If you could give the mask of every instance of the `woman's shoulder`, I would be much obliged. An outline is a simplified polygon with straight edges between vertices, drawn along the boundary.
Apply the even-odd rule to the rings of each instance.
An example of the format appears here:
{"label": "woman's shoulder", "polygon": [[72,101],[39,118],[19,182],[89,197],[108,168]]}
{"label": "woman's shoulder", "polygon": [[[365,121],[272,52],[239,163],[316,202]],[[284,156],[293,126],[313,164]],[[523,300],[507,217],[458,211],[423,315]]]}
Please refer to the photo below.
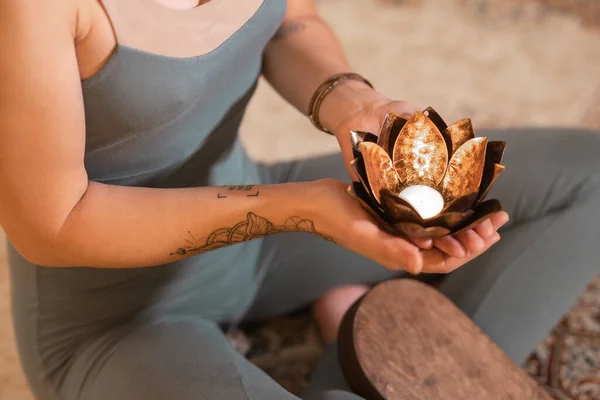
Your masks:
{"label": "woman's shoulder", "polygon": [[[54,24],[63,24],[63,27],[72,28],[75,35],[79,12],[87,7],[90,0],[55,0],[51,1],[43,0],[31,0],[23,1],[15,0],[13,1],[0,1],[0,19],[7,18],[19,23],[28,23],[26,31],[29,31],[41,28],[41,24],[29,23],[33,21],[41,22],[43,20],[50,21]],[[56,29],[61,29],[61,25],[56,25]]]}
{"label": "woman's shoulder", "polygon": [[[101,3],[97,0],[26,0],[0,1],[0,34],[5,45],[0,47],[6,49],[20,49],[27,48],[31,54],[44,54],[48,52],[52,52],[59,42],[66,46],[74,46],[78,63],[87,60],[89,54],[94,54],[98,51],[91,51],[98,46],[90,46],[91,42],[107,43],[104,47],[110,47],[110,41],[112,34],[110,27],[104,30],[109,33],[103,36],[108,37],[102,41],[97,39],[98,35],[91,35],[91,31],[96,32],[100,30],[95,28],[104,15]],[[89,40],[91,36],[95,36],[94,40]],[[87,66],[87,61],[83,63],[83,67]],[[0,53],[0,57],[5,55]]]}

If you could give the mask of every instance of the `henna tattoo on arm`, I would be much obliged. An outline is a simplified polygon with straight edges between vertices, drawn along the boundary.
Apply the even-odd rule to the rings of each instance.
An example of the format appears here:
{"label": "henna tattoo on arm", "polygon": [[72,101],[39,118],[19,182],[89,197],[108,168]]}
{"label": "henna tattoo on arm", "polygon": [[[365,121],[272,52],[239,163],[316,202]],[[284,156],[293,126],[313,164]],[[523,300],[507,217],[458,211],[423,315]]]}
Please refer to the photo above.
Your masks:
{"label": "henna tattoo on arm", "polygon": [[285,232],[304,232],[309,233],[331,242],[335,243],[331,237],[318,232],[315,228],[314,221],[295,216],[288,218],[283,225],[275,225],[265,218],[257,215],[252,212],[248,212],[246,220],[238,223],[231,227],[223,227],[215,230],[205,239],[197,239],[190,233],[190,239],[185,239],[186,245],[169,254],[182,256],[203,253],[212,250],[247,241],[264,237],[270,235]]}
{"label": "henna tattoo on arm", "polygon": [[233,185],[235,186],[230,186],[228,187],[228,191],[249,191],[253,189],[254,185]]}
{"label": "henna tattoo on arm", "polygon": [[[228,192],[239,191],[249,191],[253,189],[255,185],[232,185],[234,186],[229,186],[227,190]],[[223,193],[219,192],[217,194],[217,199],[221,199],[229,197]],[[245,195],[248,197],[258,197],[259,195],[259,191],[257,191],[250,194]]]}

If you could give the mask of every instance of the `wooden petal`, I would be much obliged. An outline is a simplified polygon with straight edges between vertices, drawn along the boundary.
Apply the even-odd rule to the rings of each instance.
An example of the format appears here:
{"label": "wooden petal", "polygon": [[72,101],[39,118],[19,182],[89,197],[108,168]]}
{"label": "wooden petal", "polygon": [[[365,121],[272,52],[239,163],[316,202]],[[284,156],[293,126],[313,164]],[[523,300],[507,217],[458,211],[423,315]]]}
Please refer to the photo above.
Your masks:
{"label": "wooden petal", "polygon": [[352,182],[351,188],[354,194],[371,208],[375,210],[379,213],[383,213],[383,210],[378,203],[376,203],[374,199],[370,194],[360,182]]}
{"label": "wooden petal", "polygon": [[472,208],[475,204],[478,197],[479,193],[478,191],[474,191],[464,196],[460,197],[447,205],[443,212],[464,212]]}
{"label": "wooden petal", "polygon": [[348,193],[350,194],[358,200],[366,211],[379,218],[381,218],[383,211],[378,204],[374,203],[369,194],[365,190],[361,184],[357,182],[353,182],[348,188]]}
{"label": "wooden petal", "polygon": [[470,118],[467,118],[460,120],[449,126],[442,133],[446,139],[450,144],[450,154],[452,155],[465,143],[475,137],[472,124]]}
{"label": "wooden petal", "polygon": [[429,119],[434,123],[440,132],[442,132],[447,128],[447,124],[446,123],[438,113],[431,107],[427,107],[424,111],[424,112]]}
{"label": "wooden petal", "polygon": [[447,236],[451,231],[447,228],[442,227],[438,226],[426,227],[415,223],[409,222],[401,222],[393,224],[393,225],[396,230],[402,235],[414,238],[437,238]]}
{"label": "wooden petal", "polygon": [[369,196],[362,185],[357,182],[353,182],[351,186],[349,186],[347,190],[349,194],[357,200],[364,210],[368,212],[370,216],[374,218],[379,225],[381,229],[393,235],[397,234],[393,226],[384,220],[382,216],[383,212],[378,206],[374,204],[370,201]]}
{"label": "wooden petal", "polygon": [[403,126],[406,124],[407,120],[398,116],[398,115],[392,113],[388,113],[385,117],[383,122],[377,142],[377,144],[385,150],[389,154],[393,154],[393,147]]}
{"label": "wooden petal", "polygon": [[484,168],[484,170],[479,192],[477,200],[477,204],[483,201],[488,194],[495,182],[499,176],[504,170],[505,166],[498,164],[487,164]]}
{"label": "wooden petal", "polygon": [[478,190],[481,182],[484,166],[487,138],[485,137],[478,137],[468,141],[456,151],[450,160],[446,174],[444,178],[442,191],[446,204],[450,203],[463,196]]}
{"label": "wooden petal", "polygon": [[362,131],[350,131],[350,136],[354,157],[356,158],[360,157],[360,153],[359,144],[364,141],[375,143],[377,143],[377,136],[371,133]]}
{"label": "wooden petal", "polygon": [[361,158],[354,159],[350,163],[351,166],[356,173],[365,190],[373,200],[375,200],[371,192],[370,184],[369,184],[364,162],[361,155]]}
{"label": "wooden petal", "polygon": [[448,153],[446,144],[440,132],[430,119],[425,116],[423,112],[417,111],[403,127],[395,144],[393,153],[394,167],[398,173],[401,182],[406,185],[424,185],[435,187],[441,182],[445,174],[448,161]]}
{"label": "wooden petal", "polygon": [[459,226],[473,216],[475,210],[468,210],[465,212],[446,212],[425,221],[425,226],[439,226],[447,228],[451,230]]}
{"label": "wooden petal", "polygon": [[381,193],[381,205],[386,216],[386,219],[392,223],[403,222],[412,222],[420,224],[423,224],[423,221],[419,215],[410,204],[398,196],[398,195],[384,189]]}
{"label": "wooden petal", "polygon": [[353,190],[357,197],[368,207],[374,210],[381,216],[383,216],[384,212],[381,206],[378,201],[374,196],[372,192],[367,178],[363,160],[361,159],[352,160],[351,164],[359,177],[360,182],[353,182],[352,184]]}
{"label": "wooden petal", "polygon": [[506,147],[506,141],[489,141],[487,145],[485,164],[500,164]]}
{"label": "wooden petal", "polygon": [[482,222],[493,214],[502,211],[502,207],[500,202],[495,199],[485,201],[478,205],[474,210],[474,214],[465,226],[453,233],[459,233],[471,229]]}
{"label": "wooden petal", "polygon": [[391,159],[385,151],[378,145],[370,142],[362,142],[359,146],[364,160],[367,178],[373,195],[379,204],[381,202],[380,193],[382,189],[386,189],[394,193],[399,193],[401,185],[398,175],[394,169]]}

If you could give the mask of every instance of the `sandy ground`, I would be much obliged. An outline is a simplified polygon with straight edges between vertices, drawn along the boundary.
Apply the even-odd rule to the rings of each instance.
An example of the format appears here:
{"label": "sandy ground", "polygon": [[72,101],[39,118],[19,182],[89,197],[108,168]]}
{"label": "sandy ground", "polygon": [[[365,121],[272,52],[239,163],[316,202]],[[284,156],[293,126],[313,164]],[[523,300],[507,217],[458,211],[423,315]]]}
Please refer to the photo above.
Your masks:
{"label": "sandy ground", "polygon": [[[432,105],[448,120],[456,120],[468,116],[472,118],[476,129],[488,126],[600,126],[600,37],[595,30],[583,28],[577,16],[553,12],[533,1],[499,0],[409,0],[403,1],[347,0],[320,0],[319,4],[323,14],[339,33],[354,68],[369,78],[379,88],[390,96],[423,105]],[[307,120],[284,102],[266,84],[261,84],[248,112],[242,133],[250,154],[257,159],[273,161],[336,151],[336,143],[331,137],[315,131]],[[0,247],[0,394],[0,400],[31,400],[21,374],[15,350],[9,315],[7,269],[4,259],[4,247]]]}
{"label": "sandy ground", "polygon": [[[578,19],[572,16],[551,12],[537,3],[524,1],[410,0],[406,6],[385,6],[371,0],[320,0],[322,13],[340,35],[353,68],[370,78],[375,86],[391,97],[410,101],[423,106],[432,105],[448,121],[471,117],[476,129],[488,126],[600,126],[600,113],[592,107],[600,102],[600,36],[593,31],[582,29]],[[243,131],[250,154],[259,159],[287,159],[311,154],[335,151],[337,145],[330,137],[315,131],[307,120],[278,97],[267,84],[263,84],[251,104]]]}

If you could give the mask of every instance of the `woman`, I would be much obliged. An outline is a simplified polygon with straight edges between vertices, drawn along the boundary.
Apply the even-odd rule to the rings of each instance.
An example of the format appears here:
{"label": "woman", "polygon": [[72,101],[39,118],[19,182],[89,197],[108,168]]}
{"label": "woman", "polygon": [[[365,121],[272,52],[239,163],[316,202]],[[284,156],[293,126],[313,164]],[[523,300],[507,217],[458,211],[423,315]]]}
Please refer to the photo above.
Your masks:
{"label": "woman", "polygon": [[[411,114],[416,108],[408,103],[389,100],[359,77],[347,75],[324,97],[316,124],[336,136],[342,154],[270,166],[256,165],[246,157],[236,133],[260,71],[285,99],[307,115],[315,90],[329,77],[350,71],[337,39],[318,16],[312,0],[214,0],[107,0],[1,1],[0,7],[0,222],[9,239],[15,327],[22,364],[36,397],[43,400],[290,399],[295,398],[228,346],[220,327],[234,320],[268,318],[312,303],[325,342],[333,342],[342,313],[370,284],[409,273],[448,273],[478,256],[478,259],[446,277],[441,289],[517,361],[521,361],[554,324],[598,269],[593,263],[599,236],[598,136],[585,131],[556,132],[520,131],[486,132],[487,136],[509,140],[506,172],[492,195],[501,199],[513,218],[501,243],[487,251],[499,238],[497,231],[509,218],[501,212],[472,230],[453,237],[413,243],[383,233],[346,192],[350,129],[376,131],[385,113]],[[330,344],[305,399],[358,399],[345,388],[335,361],[335,348]],[[301,230],[314,225],[315,233],[276,234]],[[246,227],[245,234],[231,234],[239,223]]]}

